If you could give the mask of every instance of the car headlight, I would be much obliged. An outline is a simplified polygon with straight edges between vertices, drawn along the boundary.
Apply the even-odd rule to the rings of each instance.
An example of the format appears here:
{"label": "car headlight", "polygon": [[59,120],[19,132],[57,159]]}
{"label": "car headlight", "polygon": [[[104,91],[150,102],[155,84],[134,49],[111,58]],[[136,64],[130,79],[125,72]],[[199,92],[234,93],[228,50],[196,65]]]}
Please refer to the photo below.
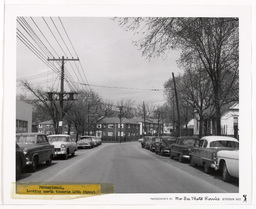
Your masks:
{"label": "car headlight", "polygon": [[24,155],[25,155],[29,152],[28,151],[25,147],[23,150]]}
{"label": "car headlight", "polygon": [[65,145],[63,144],[61,144],[61,148],[65,148]]}

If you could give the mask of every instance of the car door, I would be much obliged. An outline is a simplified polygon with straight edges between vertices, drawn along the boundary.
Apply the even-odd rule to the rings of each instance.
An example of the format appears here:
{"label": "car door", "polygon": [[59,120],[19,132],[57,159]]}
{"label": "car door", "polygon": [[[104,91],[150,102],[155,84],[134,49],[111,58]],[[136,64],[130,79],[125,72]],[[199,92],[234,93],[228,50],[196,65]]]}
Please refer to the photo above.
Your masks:
{"label": "car door", "polygon": [[193,155],[193,159],[196,164],[201,165],[201,158],[200,156],[201,152],[200,154],[204,141],[204,139],[200,139],[198,143],[198,145],[197,143],[194,149],[193,147],[193,152],[191,154]]}
{"label": "car door", "polygon": [[44,157],[45,157],[44,159],[45,161],[50,159],[51,154],[54,154],[54,149],[52,144],[51,146],[46,136],[44,135],[42,135],[42,142],[43,140],[42,144],[44,151]]}
{"label": "car door", "polygon": [[72,153],[75,152],[76,147],[75,144],[74,140],[70,137],[69,136],[69,140],[71,147]]}
{"label": "car door", "polygon": [[180,141],[180,139],[177,139],[173,145],[172,146],[171,151],[173,156],[177,156],[178,155],[177,151],[177,147]]}
{"label": "car door", "polygon": [[39,158],[39,163],[44,162],[46,158],[47,154],[44,146],[45,144],[44,140],[43,135],[37,135],[37,151]]}

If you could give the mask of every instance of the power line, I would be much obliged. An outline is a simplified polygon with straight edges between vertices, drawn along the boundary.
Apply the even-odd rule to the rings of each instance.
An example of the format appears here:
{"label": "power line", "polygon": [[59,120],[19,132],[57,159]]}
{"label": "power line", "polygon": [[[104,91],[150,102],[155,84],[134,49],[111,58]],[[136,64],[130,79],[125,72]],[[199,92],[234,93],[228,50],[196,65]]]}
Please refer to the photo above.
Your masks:
{"label": "power line", "polygon": [[[27,33],[38,46],[42,51],[42,53],[43,51],[45,55],[49,57],[49,53],[51,57],[52,56],[53,56],[49,49],[46,46],[42,41],[37,35],[35,32],[25,19],[23,17],[22,21],[23,19],[22,23],[27,25],[25,26],[26,25],[21,25],[20,21],[19,23]],[[35,25],[41,33],[47,42],[57,55],[59,54],[54,50],[54,49],[48,40],[42,32],[40,28],[39,28],[37,24],[33,19],[32,17],[31,19]],[[43,45],[46,50],[47,48],[48,53],[43,50],[40,46],[38,42],[39,40],[42,46]],[[65,77],[65,82],[66,80],[67,84],[68,82],[71,89],[71,83],[67,80],[70,80],[68,76],[66,79]],[[36,38],[36,39],[33,37],[34,35]],[[54,66],[53,64],[54,68],[58,69]],[[38,41],[35,40],[37,39]],[[24,28],[25,27],[27,28]],[[74,90],[74,87],[73,88]]]}
{"label": "power line", "polygon": [[[73,44],[72,43],[66,30],[62,21],[60,17],[58,17],[61,24],[68,39],[73,49],[73,51],[74,51],[76,56],[78,57],[78,55],[75,49]],[[86,82],[88,83],[88,81],[86,77],[85,72],[82,65],[80,59],[79,62],[81,68]],[[89,88],[91,91],[90,87]],[[75,64],[76,66],[76,63]]]}
{"label": "power line", "polygon": [[132,90],[147,91],[153,91],[157,92],[160,91],[164,91],[161,89],[148,89],[136,88],[122,87],[106,86],[91,84],[79,83],[82,85],[95,86],[93,87],[108,88],[117,89]]}

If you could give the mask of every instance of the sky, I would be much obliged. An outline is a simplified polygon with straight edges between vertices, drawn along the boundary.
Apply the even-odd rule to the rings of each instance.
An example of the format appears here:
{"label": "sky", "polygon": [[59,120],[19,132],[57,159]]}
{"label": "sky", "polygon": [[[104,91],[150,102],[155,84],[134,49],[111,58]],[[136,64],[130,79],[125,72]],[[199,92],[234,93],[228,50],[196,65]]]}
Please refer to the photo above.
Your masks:
{"label": "sky", "polygon": [[[183,71],[177,67],[177,61],[179,57],[179,51],[170,51],[166,57],[157,57],[149,60],[142,56],[142,52],[132,43],[142,37],[140,35],[136,35],[131,31],[126,31],[118,25],[118,22],[109,17],[66,17],[54,18],[46,17],[42,18],[36,17],[24,17],[26,18],[19,17],[17,21],[17,28],[22,34],[33,41],[23,28],[20,23],[24,24],[25,19],[27,25],[29,25],[47,47],[51,51],[55,50],[60,57],[66,53],[68,58],[78,55],[81,65],[77,62],[71,61],[65,63],[65,72],[72,76],[73,80],[79,83],[87,83],[91,84],[90,88],[96,92],[106,101],[110,101],[115,104],[121,100],[132,100],[137,104],[144,102],[148,104],[157,105],[161,105],[166,102],[163,91],[165,82],[171,77],[172,71],[176,76]],[[25,79],[35,86],[39,86],[46,90],[51,88],[58,89],[60,84],[56,74],[33,53],[17,38],[17,80],[21,79]],[[72,91],[65,82],[65,91]],[[52,63],[59,69],[58,61]],[[55,39],[48,27],[50,27],[58,42]],[[162,89],[159,91],[150,91],[150,89]],[[17,93],[22,92],[18,85]],[[64,50],[64,53],[59,46],[58,41]],[[62,23],[66,31],[66,34],[61,24]],[[82,89],[86,87],[79,84]],[[71,53],[69,57],[68,47]],[[60,33],[56,30],[57,27]],[[54,24],[57,26],[55,29]],[[66,48],[64,42],[67,46]]]}

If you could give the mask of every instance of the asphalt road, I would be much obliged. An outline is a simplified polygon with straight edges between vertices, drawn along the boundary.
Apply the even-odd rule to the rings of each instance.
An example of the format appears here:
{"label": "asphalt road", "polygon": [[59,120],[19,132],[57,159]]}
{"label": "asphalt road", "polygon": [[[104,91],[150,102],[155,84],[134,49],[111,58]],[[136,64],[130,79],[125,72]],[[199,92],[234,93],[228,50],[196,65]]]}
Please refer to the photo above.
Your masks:
{"label": "asphalt road", "polygon": [[235,193],[239,191],[238,180],[234,179],[231,183],[222,182],[220,174],[214,172],[210,175],[204,173],[202,168],[192,167],[187,163],[180,163],[176,160],[171,159],[167,156],[163,156],[157,155],[148,150],[142,149],[139,142],[129,142],[127,143],[102,144],[101,146],[91,149],[87,149],[77,150],[75,157],[70,157],[66,160],[59,159],[55,159],[49,167],[43,164],[39,166],[37,171],[32,173],[25,171],[18,182],[33,182],[48,183],[59,182],[64,184],[70,182],[75,182],[87,184],[94,183],[100,184],[105,183],[113,184],[115,193],[227,193]]}

